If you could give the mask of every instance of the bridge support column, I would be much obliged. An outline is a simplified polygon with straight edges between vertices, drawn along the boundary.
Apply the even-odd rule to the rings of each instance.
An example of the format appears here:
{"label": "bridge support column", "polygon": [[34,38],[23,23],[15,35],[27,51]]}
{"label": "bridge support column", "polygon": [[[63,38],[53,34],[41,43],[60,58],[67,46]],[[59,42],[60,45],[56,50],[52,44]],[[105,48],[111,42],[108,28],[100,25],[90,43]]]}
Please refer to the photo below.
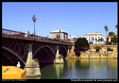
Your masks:
{"label": "bridge support column", "polygon": [[69,49],[68,49],[66,58],[64,59],[67,59],[70,52]]}
{"label": "bridge support column", "polygon": [[26,64],[25,65],[26,76],[28,77],[39,76],[41,75],[39,65],[39,63],[33,60],[32,55],[32,44],[29,44],[29,50]]}
{"label": "bridge support column", "polygon": [[57,46],[57,50],[56,55],[54,62],[55,63],[64,63],[63,56],[64,55],[59,54],[59,46]]}

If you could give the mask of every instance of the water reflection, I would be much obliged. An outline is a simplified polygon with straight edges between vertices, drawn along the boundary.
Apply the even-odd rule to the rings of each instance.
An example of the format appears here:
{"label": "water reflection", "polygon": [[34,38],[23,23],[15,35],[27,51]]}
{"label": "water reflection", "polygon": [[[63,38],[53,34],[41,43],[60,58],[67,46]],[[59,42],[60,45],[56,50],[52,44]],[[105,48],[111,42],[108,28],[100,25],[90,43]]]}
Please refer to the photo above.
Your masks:
{"label": "water reflection", "polygon": [[63,71],[64,64],[54,64],[54,65],[56,72],[57,77],[55,78],[59,78],[57,79],[61,78],[64,72]]}
{"label": "water reflection", "polygon": [[56,79],[57,77],[56,67],[54,65],[50,65],[46,67],[41,69],[41,75],[42,73],[41,78],[42,79]]}
{"label": "water reflection", "polygon": [[41,75],[42,73],[41,77],[37,78],[40,79],[117,79],[117,59],[67,59],[65,63],[63,64],[53,64],[41,69]]}
{"label": "water reflection", "polygon": [[88,78],[95,79],[117,79],[117,59],[92,59],[90,60],[90,64],[89,75],[87,76],[91,76]]}
{"label": "water reflection", "polygon": [[66,69],[67,72],[64,77],[64,79],[80,79],[85,76],[87,76],[85,75],[89,73],[88,68],[89,68],[89,64],[88,59],[80,59],[82,60],[76,59],[69,59],[67,60],[68,66],[69,66],[67,70]]}

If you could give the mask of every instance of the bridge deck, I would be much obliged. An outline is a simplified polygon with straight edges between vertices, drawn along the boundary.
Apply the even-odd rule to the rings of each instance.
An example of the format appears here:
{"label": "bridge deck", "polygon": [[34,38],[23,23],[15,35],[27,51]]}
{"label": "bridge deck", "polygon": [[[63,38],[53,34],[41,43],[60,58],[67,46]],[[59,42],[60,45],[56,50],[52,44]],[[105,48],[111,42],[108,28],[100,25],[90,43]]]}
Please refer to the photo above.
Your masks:
{"label": "bridge deck", "polygon": [[49,38],[45,37],[37,36],[34,37],[32,34],[32,36],[28,36],[28,34],[26,33],[14,31],[9,30],[5,29],[2,29],[2,37],[6,38],[19,39],[23,40],[34,41],[43,42],[50,43],[59,44],[68,45],[72,45],[72,43],[67,41],[59,40]]}

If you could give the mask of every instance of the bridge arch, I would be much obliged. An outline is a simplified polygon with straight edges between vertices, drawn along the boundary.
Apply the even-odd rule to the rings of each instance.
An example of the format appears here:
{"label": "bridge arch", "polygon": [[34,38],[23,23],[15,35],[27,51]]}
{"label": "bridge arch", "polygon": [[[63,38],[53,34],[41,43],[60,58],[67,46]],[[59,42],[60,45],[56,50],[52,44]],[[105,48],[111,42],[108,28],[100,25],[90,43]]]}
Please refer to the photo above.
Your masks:
{"label": "bridge arch", "polygon": [[55,58],[55,53],[52,47],[51,47],[47,45],[44,45],[40,47],[34,52],[33,57],[34,58],[38,59],[39,61],[39,63],[53,63]]}
{"label": "bridge arch", "polygon": [[55,53],[53,49],[49,46],[48,45],[44,45],[40,47],[35,51],[34,55],[33,53],[33,58],[35,56],[37,52],[43,48],[47,47],[48,48],[52,51],[55,56]]}
{"label": "bridge arch", "polygon": [[[26,65],[25,64],[24,60],[16,53],[12,50],[4,46],[2,46],[2,49],[8,52],[9,53],[11,53],[13,56],[10,56],[9,58],[9,54],[8,57],[6,54],[4,57],[1,58],[7,57],[5,58],[9,59],[12,65],[13,63],[13,62],[14,61],[10,60],[10,58],[12,59],[12,57],[15,56],[15,58],[16,58],[22,63],[20,64],[24,64],[22,66]],[[16,63],[18,62],[14,63],[15,64],[18,64]],[[4,65],[4,64],[3,63],[3,65]]]}
{"label": "bridge arch", "polygon": [[66,47],[62,46],[61,46],[59,50],[59,54],[62,54],[63,56],[64,59],[67,55],[67,51]]}

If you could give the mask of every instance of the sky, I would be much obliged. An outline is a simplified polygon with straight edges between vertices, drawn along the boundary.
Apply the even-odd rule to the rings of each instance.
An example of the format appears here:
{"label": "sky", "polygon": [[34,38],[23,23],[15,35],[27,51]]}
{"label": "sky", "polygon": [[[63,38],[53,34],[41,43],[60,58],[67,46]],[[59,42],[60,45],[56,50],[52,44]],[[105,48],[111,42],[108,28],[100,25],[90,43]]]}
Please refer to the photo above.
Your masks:
{"label": "sky", "polygon": [[34,24],[32,20],[32,16],[35,15],[37,19],[35,25],[35,29],[36,35],[43,36],[50,36],[50,32],[60,29],[68,33],[68,35],[73,36],[83,37],[90,32],[102,32],[102,34],[105,38],[106,37],[106,33],[104,27],[106,25],[108,26],[109,30],[108,32],[114,31],[113,32],[117,33],[117,31],[115,27],[116,24],[117,26],[117,17],[118,13],[117,8],[117,2],[2,2],[2,28],[18,31],[23,32],[28,32],[28,29],[30,33],[34,33]]}

